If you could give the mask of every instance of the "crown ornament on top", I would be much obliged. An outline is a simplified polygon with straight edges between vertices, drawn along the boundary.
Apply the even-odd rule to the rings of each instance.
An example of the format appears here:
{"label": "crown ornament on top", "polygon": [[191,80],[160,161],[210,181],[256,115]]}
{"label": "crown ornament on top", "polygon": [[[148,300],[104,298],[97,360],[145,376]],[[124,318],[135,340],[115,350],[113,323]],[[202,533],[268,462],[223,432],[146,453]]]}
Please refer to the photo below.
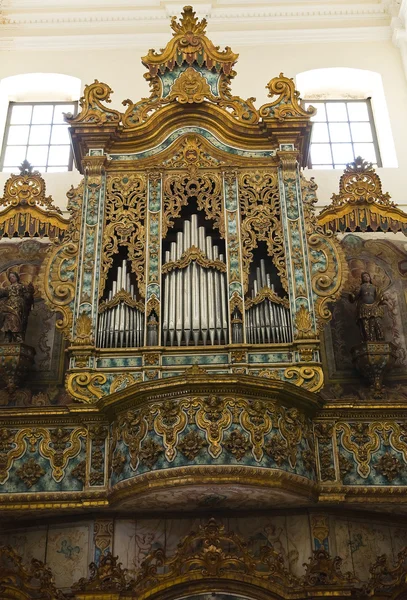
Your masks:
{"label": "crown ornament on top", "polygon": [[382,191],[381,181],[372,164],[359,156],[352,163],[348,163],[340,180],[339,193],[331,196],[332,203],[321,211],[318,217],[318,224],[323,227],[325,231],[343,232],[348,231],[353,232],[358,231],[367,232],[371,231],[396,232],[401,231],[407,236],[407,215],[390,199],[390,195]]}
{"label": "crown ornament on top", "polygon": [[186,62],[189,66],[196,62],[200,67],[205,66],[210,70],[215,68],[218,72],[222,71],[226,75],[232,75],[232,67],[239,57],[228,46],[221,52],[206,36],[206,29],[207,23],[206,19],[199,20],[192,6],[185,6],[181,14],[180,22],[175,15],[171,21],[171,27],[173,31],[173,37],[160,52],[150,49],[147,55],[141,59],[143,63],[148,69],[151,75],[156,75],[159,71],[163,72],[167,69],[172,71],[175,66],[180,66]]}

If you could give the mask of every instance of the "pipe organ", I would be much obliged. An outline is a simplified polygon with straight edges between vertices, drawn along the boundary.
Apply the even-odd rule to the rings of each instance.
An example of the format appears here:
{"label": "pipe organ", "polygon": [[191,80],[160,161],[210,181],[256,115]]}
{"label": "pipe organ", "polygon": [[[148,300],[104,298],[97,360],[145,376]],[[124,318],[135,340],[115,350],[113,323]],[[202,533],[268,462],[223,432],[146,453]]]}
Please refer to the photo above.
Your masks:
{"label": "pipe organ", "polygon": [[[144,56],[152,96],[138,102],[124,101],[125,113],[110,108],[111,87],[97,81],[86,87],[79,114],[69,119],[76,166],[84,175],[83,183],[69,192],[70,225],[64,237],[68,243],[55,249],[48,263],[44,291],[49,306],[61,315],[57,324],[69,341],[70,368],[67,386],[71,395],[87,403],[132,382],[177,377],[196,363],[209,368],[208,372],[276,378],[316,391],[323,385],[318,334],[331,315],[327,305],[340,295],[339,275],[342,265],[334,240],[319,237],[314,214],[315,189],[300,173],[310,138],[312,110],[303,109],[292,80],[282,75],[269,81],[270,100],[261,107],[230,93],[237,56],[229,49],[221,53],[205,36],[203,23],[199,24],[188,6],[179,24],[173,21],[174,35],[164,51]],[[121,380],[120,367],[126,368]]]}
{"label": "pipe organ", "polygon": [[274,284],[271,283],[270,276],[266,271],[265,264],[265,259],[260,259],[260,267],[256,267],[256,274],[251,291],[251,299],[246,302],[246,334],[247,342],[251,344],[280,343],[289,343],[292,339],[290,314],[287,300],[281,298],[275,293]]}
{"label": "pipe organ", "polygon": [[98,337],[98,345],[103,348],[139,347],[144,345],[144,305],[136,300],[134,286],[131,282],[131,276],[128,267],[128,262],[125,258],[117,269],[116,274],[106,300],[101,302],[99,308]]}
{"label": "pipe organ", "polygon": [[198,227],[198,216],[194,213],[189,220],[184,220],[183,231],[177,233],[176,241],[171,243],[170,250],[166,251],[162,270],[163,274],[164,300],[162,333],[164,346],[197,345],[228,344],[228,323],[226,269],[224,257],[210,235],[206,235],[205,227]]}

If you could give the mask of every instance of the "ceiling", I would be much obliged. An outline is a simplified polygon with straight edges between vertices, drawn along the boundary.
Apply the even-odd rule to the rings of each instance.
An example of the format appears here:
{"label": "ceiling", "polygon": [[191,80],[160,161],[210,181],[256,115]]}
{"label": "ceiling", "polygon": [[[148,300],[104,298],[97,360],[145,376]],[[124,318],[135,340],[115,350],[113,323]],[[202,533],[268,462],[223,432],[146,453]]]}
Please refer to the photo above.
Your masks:
{"label": "ceiling", "polygon": [[[0,0],[0,50],[57,49],[88,47],[158,47],[168,42],[169,18],[175,14],[180,14],[184,2],[148,0]],[[196,0],[192,3],[199,17],[208,17],[210,38],[220,44],[226,31],[229,44],[250,45],[294,42],[298,43],[339,40],[358,41],[391,39],[395,30],[403,26],[400,12],[401,0]]]}

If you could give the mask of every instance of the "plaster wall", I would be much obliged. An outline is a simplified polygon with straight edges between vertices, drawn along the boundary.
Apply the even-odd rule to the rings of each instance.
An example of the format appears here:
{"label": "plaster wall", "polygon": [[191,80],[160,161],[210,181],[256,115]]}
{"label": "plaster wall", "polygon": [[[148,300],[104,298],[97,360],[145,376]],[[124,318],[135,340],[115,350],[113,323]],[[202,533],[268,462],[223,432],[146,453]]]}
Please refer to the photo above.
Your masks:
{"label": "plaster wall", "polygon": [[[233,44],[233,50],[240,55],[236,67],[237,75],[232,88],[234,93],[243,97],[256,96],[258,107],[267,100],[265,84],[273,77],[282,72],[287,76],[295,78],[298,74],[312,69],[338,67],[365,69],[379,73],[382,78],[384,93],[388,109],[398,168],[383,168],[378,170],[385,191],[389,192],[393,200],[406,210],[407,200],[404,188],[405,174],[407,170],[407,153],[405,149],[407,134],[406,108],[407,104],[407,84],[399,51],[389,39],[376,42],[348,42],[285,44],[270,44],[259,46]],[[31,59],[27,61],[27,51],[0,51],[0,79],[29,72],[58,73],[66,74],[81,78],[81,89],[96,78],[110,85],[114,91],[111,107],[121,109],[121,100],[128,98],[136,100],[149,94],[147,82],[142,77],[146,71],[139,58],[147,53],[148,47],[133,47],[127,50],[121,49],[31,51]],[[82,177],[75,169],[74,172],[45,174],[48,192],[53,196],[55,203],[63,209],[66,205],[66,192],[72,184],[76,185]],[[319,186],[319,202],[321,206],[328,204],[332,193],[337,192],[341,171],[329,170],[307,170],[306,177],[314,177]],[[227,33],[216,33],[212,35],[209,22],[208,36],[223,47],[228,44]],[[9,174],[0,173],[0,187],[4,184]]]}

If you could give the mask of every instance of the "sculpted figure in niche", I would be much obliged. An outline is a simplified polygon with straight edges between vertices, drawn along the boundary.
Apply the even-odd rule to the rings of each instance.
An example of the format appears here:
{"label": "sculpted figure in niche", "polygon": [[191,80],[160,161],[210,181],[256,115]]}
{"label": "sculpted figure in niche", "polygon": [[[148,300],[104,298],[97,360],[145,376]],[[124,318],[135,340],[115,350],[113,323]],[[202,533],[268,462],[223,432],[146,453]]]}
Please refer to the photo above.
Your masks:
{"label": "sculpted figure in niche", "polygon": [[364,271],[361,275],[361,285],[358,291],[354,294],[349,294],[349,301],[357,303],[357,322],[359,326],[363,342],[380,341],[384,341],[384,335],[381,320],[384,315],[383,305],[386,304],[386,300],[381,293],[373,283],[370,274]]}
{"label": "sculpted figure in niche", "polygon": [[9,284],[6,288],[0,289],[0,331],[5,341],[11,343],[24,341],[27,325],[28,316],[33,304],[34,289],[32,284],[26,285],[20,282],[20,276],[15,270],[8,273]]}

